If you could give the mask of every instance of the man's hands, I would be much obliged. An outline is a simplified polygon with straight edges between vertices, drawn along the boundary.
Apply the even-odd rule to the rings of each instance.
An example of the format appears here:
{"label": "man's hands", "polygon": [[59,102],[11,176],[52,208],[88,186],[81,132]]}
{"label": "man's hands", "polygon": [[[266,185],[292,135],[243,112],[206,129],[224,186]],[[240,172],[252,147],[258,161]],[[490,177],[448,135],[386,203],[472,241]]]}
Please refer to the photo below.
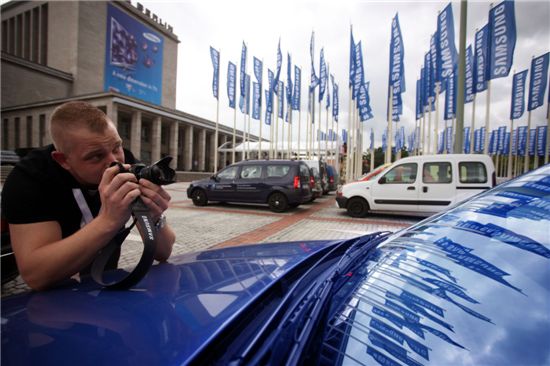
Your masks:
{"label": "man's hands", "polygon": [[[114,166],[105,170],[99,186],[99,191],[102,203],[99,215],[104,217],[111,228],[115,232],[127,222],[131,214],[131,204],[141,193],[136,177],[133,173],[119,173],[120,170],[118,166]],[[130,165],[123,165],[127,170]]]}
{"label": "man's hands", "polygon": [[165,210],[168,209],[171,197],[162,187],[155,184],[143,178],[139,180],[139,189],[141,193],[141,197],[142,201],[146,204],[150,211],[151,217],[155,223],[160,217]]}

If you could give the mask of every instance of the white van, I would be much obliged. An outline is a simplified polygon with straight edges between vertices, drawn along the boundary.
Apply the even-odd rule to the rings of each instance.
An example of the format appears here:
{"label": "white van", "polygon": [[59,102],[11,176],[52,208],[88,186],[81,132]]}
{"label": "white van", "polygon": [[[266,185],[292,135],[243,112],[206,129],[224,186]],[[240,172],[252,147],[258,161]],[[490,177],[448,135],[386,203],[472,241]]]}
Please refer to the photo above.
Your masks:
{"label": "white van", "polygon": [[346,184],[338,189],[336,199],[338,207],[346,209],[349,215],[353,217],[364,217],[369,212],[384,212],[388,213],[427,216],[443,210],[450,206],[496,185],[496,178],[494,165],[490,157],[486,155],[464,154],[449,154],[447,155],[426,155],[403,158],[395,162],[378,175],[375,180],[353,182]]}

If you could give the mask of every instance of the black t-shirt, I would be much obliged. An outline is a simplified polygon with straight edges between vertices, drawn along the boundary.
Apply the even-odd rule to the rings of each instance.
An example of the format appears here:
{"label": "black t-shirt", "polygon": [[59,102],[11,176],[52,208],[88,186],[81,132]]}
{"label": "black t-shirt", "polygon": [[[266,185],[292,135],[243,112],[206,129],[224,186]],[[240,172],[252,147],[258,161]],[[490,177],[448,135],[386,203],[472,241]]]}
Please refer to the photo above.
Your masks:
{"label": "black t-shirt", "polygon": [[[92,191],[80,186],[71,174],[52,159],[51,152],[55,150],[52,145],[32,151],[16,165],[7,178],[2,189],[2,200],[1,204],[2,214],[10,224],[24,224],[51,221],[55,221],[60,224],[63,238],[70,236],[81,228],[82,213],[73,194],[73,189],[79,189],[84,197],[93,217],[96,217],[101,206],[100,196],[98,190]],[[137,161],[131,152],[124,150],[126,163],[133,164]],[[108,268],[116,268],[120,251],[113,256],[109,262]],[[90,272],[88,268],[80,273]]]}

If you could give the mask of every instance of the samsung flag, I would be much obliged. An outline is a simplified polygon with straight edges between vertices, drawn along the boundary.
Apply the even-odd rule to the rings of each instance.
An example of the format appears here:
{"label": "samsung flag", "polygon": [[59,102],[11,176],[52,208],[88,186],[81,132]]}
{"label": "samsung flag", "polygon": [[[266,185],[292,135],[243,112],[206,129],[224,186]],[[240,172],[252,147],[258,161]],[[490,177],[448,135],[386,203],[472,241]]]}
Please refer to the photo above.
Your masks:
{"label": "samsung flag", "polygon": [[301,98],[301,69],[297,66],[295,64],[294,69],[295,78],[294,83],[294,87],[292,99],[292,109],[295,110],[300,110]]}
{"label": "samsung flag", "polygon": [[357,105],[359,113],[359,118],[361,122],[363,122],[373,117],[370,106],[370,102],[368,92],[368,86],[363,83],[360,87],[357,102],[358,100],[358,105]]}
{"label": "samsung flag", "polygon": [[398,14],[396,14],[392,21],[390,53],[390,64],[389,68],[390,72],[389,77],[390,78],[389,83],[393,88],[393,94],[405,92],[404,63],[404,47],[398,18]]}
{"label": "samsung flag", "polygon": [[216,99],[218,99],[219,79],[219,60],[220,62],[219,52],[212,47],[210,47],[211,61],[212,59],[213,69],[213,79],[212,86],[213,94]]}
{"label": "samsung flag", "polygon": [[523,115],[524,109],[525,82],[526,80],[527,70],[514,74],[513,78],[512,91],[512,99],[510,117],[511,120],[519,118]]}
{"label": "samsung flag", "polygon": [[476,93],[486,90],[487,86],[487,73],[488,51],[488,26],[486,25],[476,32],[475,38],[474,73],[474,88]]}
{"label": "samsung flag", "polygon": [[260,119],[260,107],[261,89],[260,84],[256,82],[253,82],[253,105],[252,118],[258,120]]}
{"label": "samsung flag", "polygon": [[451,153],[452,151],[452,144],[453,136],[452,127],[447,127],[446,130],[446,137],[445,135],[446,141],[446,149],[447,153]]}
{"label": "samsung flag", "polygon": [[334,118],[336,122],[338,122],[339,108],[339,103],[338,86],[334,81],[334,77],[335,76],[331,75],[332,86],[333,90],[333,102],[332,115]]}
{"label": "samsung flag", "polygon": [[547,126],[538,126],[537,129],[537,155],[540,156],[544,156],[546,151],[549,147],[546,147],[547,134]]}
{"label": "samsung flag", "polygon": [[535,154],[536,135],[536,131],[535,129],[531,129],[529,132],[529,149],[528,153],[530,156],[534,156]]}
{"label": "samsung flag", "polygon": [[229,102],[229,107],[234,109],[236,105],[235,106],[236,88],[236,65],[231,62],[228,63],[227,84],[227,90]]}
{"label": "samsung flag", "polygon": [[355,67],[355,44],[352,29],[350,26],[350,44],[349,73],[349,87],[352,87],[354,81]]}
{"label": "samsung flag", "polygon": [[354,63],[355,67],[354,78],[352,88],[352,99],[357,98],[359,91],[360,86],[364,83],[364,76],[363,61],[361,41],[355,46],[355,58]]}
{"label": "samsung flag", "polygon": [[550,53],[547,53],[541,56],[532,59],[531,66],[530,85],[528,103],[528,111],[533,110],[543,105],[544,101],[544,95],[548,78],[549,58]]}
{"label": "samsung flag", "polygon": [[434,84],[441,81],[440,77],[441,75],[441,60],[439,59],[440,55],[440,46],[439,39],[440,39],[438,30],[430,37],[430,50],[431,66],[430,66],[432,73],[432,77],[434,80]]}
{"label": "samsung flag", "polygon": [[270,101],[272,98],[270,97],[270,93],[272,96],[272,94],[269,90],[265,90],[266,97],[267,103],[266,113],[265,118],[265,124],[267,125],[271,125],[272,115],[272,106],[270,106]]}
{"label": "samsung flag", "polygon": [[310,89],[312,90],[318,85],[319,81],[319,80],[316,75],[314,65],[314,32],[312,31],[310,43],[310,47],[311,65],[311,74]]}
{"label": "samsung flag", "polygon": [[497,149],[499,153],[503,153],[504,149],[505,138],[506,134],[506,126],[502,126],[498,128],[498,144]]}
{"label": "samsung flag", "polygon": [[243,40],[241,56],[240,73],[240,96],[243,97],[245,96],[245,79],[246,67],[247,51],[247,47]]}
{"label": "samsung flag", "polygon": [[454,68],[457,63],[457,51],[455,45],[454,22],[452,8],[452,4],[449,4],[438,16],[438,31],[439,35],[440,55],[439,59],[441,60],[441,80],[445,80],[452,76]]}
{"label": "samsung flag", "polygon": [[444,119],[449,120],[454,118],[456,113],[456,104],[457,82],[457,73],[453,72],[450,77],[447,78],[446,92],[445,101],[445,106]]}
{"label": "samsung flag", "polygon": [[517,128],[518,134],[518,145],[517,152],[519,156],[525,155],[525,151],[527,139],[527,126],[521,126]]}
{"label": "samsung flag", "polygon": [[283,93],[285,91],[281,90],[278,90],[279,81],[282,64],[282,55],[280,47],[280,41],[279,39],[277,54],[277,67],[275,72],[275,76],[273,81],[274,89],[275,93],[279,95],[280,94],[279,92]]}
{"label": "samsung flag", "polygon": [[319,94],[319,101],[320,103],[323,99],[327,84],[328,77],[327,74],[327,69],[324,56],[324,48],[322,48],[320,54],[320,72],[319,79],[320,83]]}
{"label": "samsung flag", "polygon": [[471,145],[470,136],[470,127],[464,127],[464,145],[463,150],[465,154],[469,154],[470,152],[470,143]]}
{"label": "samsung flag", "polygon": [[269,68],[268,71],[268,80],[269,90],[267,94],[266,95],[267,106],[266,107],[266,111],[271,114],[273,111],[273,92],[274,94],[273,85],[274,73]]}
{"label": "samsung flag", "polygon": [[422,88],[420,79],[419,78],[416,82],[416,93],[415,114],[415,119],[418,120],[422,117],[422,97],[421,88]]}
{"label": "samsung flag", "polygon": [[473,63],[473,58],[472,49],[471,45],[468,46],[466,51],[465,70],[465,76],[464,103],[468,103],[473,101],[475,92],[474,91]]}
{"label": "samsung flag", "polygon": [[278,104],[279,102],[278,109],[278,116],[279,118],[283,118],[284,114],[284,97],[283,93],[284,89],[284,83],[281,81],[279,81],[278,84],[278,90],[281,91],[278,95]]}
{"label": "samsung flag", "polygon": [[502,2],[490,10],[489,15],[489,29],[490,39],[489,46],[490,50],[489,75],[489,79],[493,79],[508,76],[510,70],[513,62],[513,57],[516,40],[516,27],[515,20],[514,1],[507,1]]}

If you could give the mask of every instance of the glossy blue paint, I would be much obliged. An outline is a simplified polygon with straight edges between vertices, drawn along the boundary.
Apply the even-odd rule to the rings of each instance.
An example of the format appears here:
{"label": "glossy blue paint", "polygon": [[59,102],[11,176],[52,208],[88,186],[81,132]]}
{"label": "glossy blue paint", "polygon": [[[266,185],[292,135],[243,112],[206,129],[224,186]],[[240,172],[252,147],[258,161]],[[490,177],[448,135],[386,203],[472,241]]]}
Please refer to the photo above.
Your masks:
{"label": "glossy blue paint", "polygon": [[[355,267],[332,273],[334,265],[324,262],[319,271],[319,284],[327,277],[338,285],[329,305],[326,326],[320,333],[308,335],[322,342],[315,352],[303,352],[311,358],[300,360],[306,364],[431,365],[548,365],[550,358],[550,196],[550,169],[549,165],[477,196],[447,212],[434,216],[391,236],[372,250],[351,252],[348,256],[351,264],[354,253],[364,253]],[[144,281],[131,291],[114,292],[99,291],[94,283],[87,282],[42,293],[33,293],[2,300],[2,363],[8,365],[47,364],[152,364],[184,364],[200,351],[216,350],[217,338],[240,315],[254,311],[249,305],[290,270],[309,266],[308,258],[341,242],[317,242],[266,244],[209,251],[173,258],[170,264],[154,266]],[[279,341],[292,342],[295,334]],[[264,323],[247,328],[259,329]],[[292,323],[292,312],[286,319]]]}
{"label": "glossy blue paint", "polygon": [[278,278],[312,254],[327,246],[331,242],[265,244],[214,250],[172,258],[169,263],[154,266],[142,282],[130,291],[102,291],[91,281],[69,284],[54,290],[24,294],[2,300],[2,365],[57,365],[61,364],[96,365],[175,365],[184,363],[235,316],[246,309],[247,304]]}

